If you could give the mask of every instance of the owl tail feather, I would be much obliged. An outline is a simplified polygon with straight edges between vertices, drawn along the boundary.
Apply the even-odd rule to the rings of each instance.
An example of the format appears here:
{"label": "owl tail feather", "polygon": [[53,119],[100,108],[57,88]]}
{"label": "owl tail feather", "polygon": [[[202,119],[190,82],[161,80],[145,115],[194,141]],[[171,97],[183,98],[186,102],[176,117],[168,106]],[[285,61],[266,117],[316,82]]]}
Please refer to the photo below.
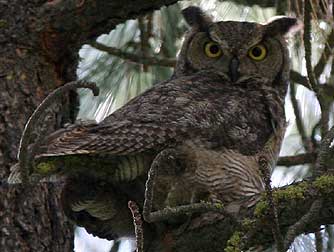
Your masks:
{"label": "owl tail feather", "polygon": [[97,179],[101,178],[112,178],[114,174],[115,163],[113,159],[87,155],[67,155],[63,156],[43,156],[36,160],[33,172],[41,175],[46,176],[57,173],[69,175],[75,177],[82,175],[91,176]]}
{"label": "owl tail feather", "polygon": [[[94,180],[103,180],[114,184],[131,181],[144,174],[146,174],[152,160],[152,155],[138,154],[119,156],[104,154],[96,155],[90,154],[60,155],[61,156],[53,155],[42,155],[36,158],[34,162],[32,174],[30,176],[37,180],[54,175],[64,175],[72,177],[80,177],[82,176],[94,178]],[[13,166],[12,172],[8,180],[9,183],[20,183],[20,170],[18,166]]]}
{"label": "owl tail feather", "polygon": [[[103,158],[95,156],[83,155],[69,155],[67,156],[43,156],[36,159],[35,160],[31,174],[29,174],[30,181],[38,181],[44,179],[53,175],[68,175],[72,177],[79,177],[83,175],[92,177],[96,179],[100,179],[107,180],[113,182],[120,180],[116,176],[117,167],[113,159],[109,158]],[[12,184],[17,183],[21,183],[22,178],[19,165],[18,163],[11,168],[11,173],[7,181]]]}

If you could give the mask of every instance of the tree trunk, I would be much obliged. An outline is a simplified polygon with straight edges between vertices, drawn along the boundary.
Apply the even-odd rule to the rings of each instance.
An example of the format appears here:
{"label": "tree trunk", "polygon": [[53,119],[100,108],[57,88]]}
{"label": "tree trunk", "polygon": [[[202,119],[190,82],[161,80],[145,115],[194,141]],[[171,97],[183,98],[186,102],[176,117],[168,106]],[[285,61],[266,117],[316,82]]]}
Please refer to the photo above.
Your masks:
{"label": "tree trunk", "polygon": [[[8,1],[0,1],[0,130],[0,178],[5,181],[10,172],[10,168],[15,162],[20,139],[25,123],[36,107],[50,91],[65,83],[76,79],[76,69],[78,61],[78,51],[84,43],[93,40],[100,34],[109,32],[119,23],[160,7],[165,4],[176,2],[175,0],[155,1],[104,1],[18,0]],[[9,185],[4,182],[0,185],[0,243],[1,251],[73,251],[73,225],[67,221],[61,209],[59,196],[62,184],[43,183],[36,186]],[[63,123],[74,121],[78,107],[76,93],[71,93],[61,101],[63,108],[55,117],[53,123],[54,128],[59,128]]]}
{"label": "tree trunk", "polygon": [[59,197],[61,189],[60,184],[42,183],[32,187],[31,186],[25,187],[22,185],[13,186],[9,185],[2,185],[0,188],[0,198],[1,196],[0,208],[1,228],[0,243],[1,251],[9,252],[18,251],[22,252],[35,251],[73,251],[73,226],[66,219],[59,204],[60,200]]}

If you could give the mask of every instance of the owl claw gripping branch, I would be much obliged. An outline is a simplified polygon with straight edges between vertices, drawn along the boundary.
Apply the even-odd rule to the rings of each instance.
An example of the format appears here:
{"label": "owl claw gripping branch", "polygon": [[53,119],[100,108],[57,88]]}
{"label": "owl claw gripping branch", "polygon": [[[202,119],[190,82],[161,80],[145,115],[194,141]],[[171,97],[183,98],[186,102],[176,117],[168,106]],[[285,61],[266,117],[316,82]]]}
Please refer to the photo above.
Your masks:
{"label": "owl claw gripping branch", "polygon": [[[101,217],[104,213],[93,208],[103,205],[95,202],[102,194],[94,198],[94,192],[90,191],[90,196],[85,195],[85,200],[80,199],[80,190],[73,188],[75,183],[98,183],[103,180],[110,184],[111,192],[117,198],[109,197],[110,206],[127,211],[127,200],[131,199],[143,202],[145,189],[144,185],[151,165],[156,156],[165,149],[173,149],[177,151],[178,162],[163,163],[154,190],[153,208],[157,210],[187,204],[218,200],[227,206],[248,207],[252,206],[257,202],[259,194],[264,191],[264,183],[259,170],[258,163],[259,156],[264,156],[269,160],[267,169],[271,170],[276,161],[285,129],[284,100],[287,91],[289,76],[289,60],[285,36],[296,23],[296,19],[287,17],[279,18],[266,24],[228,21],[214,22],[197,7],[189,7],[182,12],[190,27],[180,52],[174,74],[171,78],[154,86],[130,101],[98,124],[74,125],[64,130],[59,130],[45,140],[42,150],[35,158],[36,171],[45,170],[50,167],[67,175],[69,183],[63,194],[67,213],[79,224],[89,220],[88,216],[112,221],[116,213]],[[108,228],[113,230],[113,235],[123,235],[127,232],[117,230],[117,222]],[[175,163],[183,167],[173,173]]]}

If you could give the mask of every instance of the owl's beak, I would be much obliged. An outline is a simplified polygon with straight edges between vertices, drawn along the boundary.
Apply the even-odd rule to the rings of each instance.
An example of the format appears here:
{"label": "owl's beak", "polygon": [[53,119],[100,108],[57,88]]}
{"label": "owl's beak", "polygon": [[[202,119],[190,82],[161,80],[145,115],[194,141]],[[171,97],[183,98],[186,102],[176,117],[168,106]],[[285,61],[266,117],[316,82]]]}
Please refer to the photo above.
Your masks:
{"label": "owl's beak", "polygon": [[230,60],[229,69],[229,76],[232,82],[235,82],[239,77],[239,70],[238,72],[239,64],[239,59],[238,61],[237,57],[233,57],[231,61]]}

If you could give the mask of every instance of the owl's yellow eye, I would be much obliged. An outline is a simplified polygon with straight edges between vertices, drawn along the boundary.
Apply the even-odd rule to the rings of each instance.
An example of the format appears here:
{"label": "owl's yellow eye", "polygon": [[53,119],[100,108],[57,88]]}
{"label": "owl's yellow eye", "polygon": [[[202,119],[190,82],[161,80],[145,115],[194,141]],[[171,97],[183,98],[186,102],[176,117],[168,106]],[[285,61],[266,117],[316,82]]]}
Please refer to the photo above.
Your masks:
{"label": "owl's yellow eye", "polygon": [[217,43],[212,42],[208,42],[207,44],[206,42],[204,49],[206,56],[210,57],[211,58],[216,58],[220,56],[221,56],[222,52],[222,51],[220,47]]}
{"label": "owl's yellow eye", "polygon": [[264,59],[265,58],[267,54],[267,50],[265,46],[261,44],[258,44],[254,46],[248,51],[248,56],[252,59],[256,61],[260,61]]}

